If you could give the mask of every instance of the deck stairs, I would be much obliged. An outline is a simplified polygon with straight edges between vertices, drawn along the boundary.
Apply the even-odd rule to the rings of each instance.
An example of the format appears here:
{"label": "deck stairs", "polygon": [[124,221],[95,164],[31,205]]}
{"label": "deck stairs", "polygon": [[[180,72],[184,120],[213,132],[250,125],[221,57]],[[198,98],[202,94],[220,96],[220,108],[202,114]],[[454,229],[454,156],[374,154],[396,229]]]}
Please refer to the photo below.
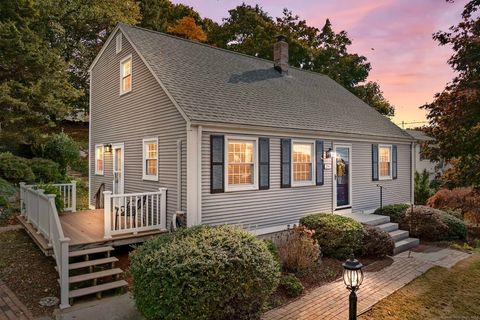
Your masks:
{"label": "deck stairs", "polygon": [[111,246],[98,247],[72,251],[69,252],[69,283],[70,289],[69,294],[70,304],[72,304],[72,300],[79,297],[96,294],[100,299],[103,292],[125,287],[129,284],[122,278],[125,271],[114,266],[119,260],[111,255],[114,248]]}
{"label": "deck stairs", "polygon": [[355,212],[351,213],[341,214],[350,217],[363,224],[373,226],[389,233],[392,238],[395,242],[394,255],[408,250],[418,245],[420,239],[416,238],[409,237],[409,232],[404,230],[400,230],[398,223],[394,223],[390,222],[390,217],[386,216],[379,215],[366,213]]}

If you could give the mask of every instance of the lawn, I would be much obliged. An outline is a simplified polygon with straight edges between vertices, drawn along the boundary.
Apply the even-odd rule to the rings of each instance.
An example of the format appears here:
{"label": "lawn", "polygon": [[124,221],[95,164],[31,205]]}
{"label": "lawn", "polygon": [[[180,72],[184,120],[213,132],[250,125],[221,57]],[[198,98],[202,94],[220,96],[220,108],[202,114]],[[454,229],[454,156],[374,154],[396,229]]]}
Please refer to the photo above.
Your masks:
{"label": "lawn", "polygon": [[372,319],[480,319],[480,290],[478,286],[480,282],[480,253],[475,253],[470,257],[460,262],[451,269],[436,267],[429,270],[429,271],[395,293],[384,299],[377,304],[368,312],[358,318],[363,320]]}

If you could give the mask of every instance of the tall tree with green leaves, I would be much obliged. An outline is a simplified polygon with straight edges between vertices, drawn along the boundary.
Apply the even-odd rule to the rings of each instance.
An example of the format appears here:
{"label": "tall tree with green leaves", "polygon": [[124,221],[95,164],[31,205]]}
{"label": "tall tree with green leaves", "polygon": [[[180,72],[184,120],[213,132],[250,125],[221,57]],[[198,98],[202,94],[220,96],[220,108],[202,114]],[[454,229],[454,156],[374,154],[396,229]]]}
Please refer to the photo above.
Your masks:
{"label": "tall tree with green leaves", "polygon": [[427,111],[430,125],[427,129],[427,133],[435,138],[435,142],[429,145],[427,151],[430,158],[434,160],[444,159],[452,164],[445,176],[446,181],[449,186],[471,186],[480,187],[480,38],[480,0],[471,0],[466,4],[462,13],[462,19],[458,24],[453,26],[447,31],[440,31],[434,34],[433,38],[442,46],[448,45],[453,48],[454,53],[448,62],[456,74],[454,78],[441,93],[437,94],[433,102],[422,107]]}
{"label": "tall tree with green leaves", "polygon": [[70,83],[76,88],[82,91],[83,95],[72,103],[72,108],[88,110],[89,82],[88,68],[93,60],[100,50],[109,34],[119,22],[130,24],[137,24],[140,19],[140,8],[137,2],[133,0],[112,0],[108,1],[88,0],[37,0],[35,6],[39,13],[36,25],[38,32],[47,41],[50,46],[58,51],[68,65]]}
{"label": "tall tree with green leaves", "polygon": [[0,116],[0,145],[11,150],[20,144],[28,144],[32,142],[35,136],[47,128],[55,126],[56,121],[66,115],[72,103],[82,95],[81,91],[76,89],[69,81],[69,76],[67,72],[67,65],[61,56],[59,50],[48,45],[39,33],[37,24],[40,14],[35,1],[29,0],[14,0],[10,1],[1,1],[0,6],[0,103],[2,109]]}

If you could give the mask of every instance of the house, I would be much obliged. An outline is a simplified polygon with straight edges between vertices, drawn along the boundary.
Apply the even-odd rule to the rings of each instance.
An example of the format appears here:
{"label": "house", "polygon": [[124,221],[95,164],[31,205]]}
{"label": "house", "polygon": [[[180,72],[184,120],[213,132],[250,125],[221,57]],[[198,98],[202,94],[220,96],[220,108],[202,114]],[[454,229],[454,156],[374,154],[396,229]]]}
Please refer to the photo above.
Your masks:
{"label": "house", "polygon": [[430,174],[430,180],[434,180],[437,176],[442,174],[445,168],[444,161],[436,162],[437,161],[432,161],[424,156],[424,149],[426,144],[435,139],[426,135],[424,131],[411,129],[406,129],[406,132],[414,138],[417,142],[414,147],[415,164],[414,171],[421,173],[425,170]]}
{"label": "house", "polygon": [[89,210],[76,213],[76,183],[56,184],[64,204],[64,214],[58,214],[54,195],[45,195],[40,186],[21,184],[21,223],[43,251],[55,258],[61,292],[61,308],[69,308],[72,299],[126,286],[127,282],[117,278],[124,271],[114,266],[118,259],[110,255],[115,246],[137,243],[168,230],[181,215],[189,226],[204,224],[238,224],[259,235],[266,235],[283,230],[299,221],[302,216],[318,212],[330,212],[350,216],[363,223],[372,224],[388,232],[396,242],[395,252],[405,250],[419,243],[385,216],[367,214],[384,204],[413,202],[414,139],[408,134],[327,76],[288,66],[288,45],[281,36],[274,45],[274,62],[225,50],[136,27],[120,24],[114,30],[90,67],[89,160]]}
{"label": "house", "polygon": [[[382,204],[413,202],[412,157],[413,140],[411,136],[327,76],[288,66],[288,45],[281,37],[274,47],[274,62],[225,50],[121,23],[110,36],[90,67],[90,204],[93,208],[101,185],[116,194],[156,191],[160,186],[167,189],[166,213],[169,226],[174,215],[185,214],[187,226],[202,224],[239,224],[258,234],[276,232],[296,223],[304,215],[315,212],[371,212]],[[383,190],[382,200],[379,185]]]}

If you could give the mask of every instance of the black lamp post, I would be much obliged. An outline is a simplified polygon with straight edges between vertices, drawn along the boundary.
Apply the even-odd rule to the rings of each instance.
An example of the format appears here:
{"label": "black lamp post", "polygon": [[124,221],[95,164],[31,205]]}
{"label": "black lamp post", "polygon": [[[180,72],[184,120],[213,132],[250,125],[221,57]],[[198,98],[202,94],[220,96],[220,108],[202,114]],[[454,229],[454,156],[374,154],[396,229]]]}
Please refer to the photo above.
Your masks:
{"label": "black lamp post", "polygon": [[351,292],[349,298],[349,320],[355,320],[357,313],[357,299],[356,292],[362,283],[363,279],[363,273],[362,269],[363,265],[356,259],[352,253],[350,258],[343,264],[344,270],[343,275],[343,279],[346,286]]}

